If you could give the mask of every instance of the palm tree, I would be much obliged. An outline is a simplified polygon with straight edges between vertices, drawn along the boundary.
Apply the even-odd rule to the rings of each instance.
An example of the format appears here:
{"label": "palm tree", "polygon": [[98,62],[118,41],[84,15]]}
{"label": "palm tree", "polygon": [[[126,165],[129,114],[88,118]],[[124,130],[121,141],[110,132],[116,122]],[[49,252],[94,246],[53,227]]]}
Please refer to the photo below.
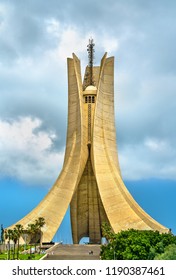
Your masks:
{"label": "palm tree", "polygon": [[20,238],[24,231],[24,229],[22,225],[21,224],[17,224],[14,229],[15,234],[16,234],[18,244],[17,247],[17,259],[19,259],[19,242]]}
{"label": "palm tree", "polygon": [[4,238],[7,239],[8,247],[8,253],[7,258],[9,261],[10,257],[10,240],[12,240],[12,238],[13,230],[11,229],[6,229],[8,230],[4,230]]}
{"label": "palm tree", "polygon": [[35,219],[35,224],[39,233],[40,233],[40,242],[41,244],[42,237],[42,233],[41,229],[45,224],[45,219],[43,217],[39,217],[36,221]]}
{"label": "palm tree", "polygon": [[15,259],[15,255],[16,245],[18,238],[18,237],[17,233],[15,229],[13,229],[11,233],[11,239],[13,242],[13,257],[11,258]]}
{"label": "palm tree", "polygon": [[[34,224],[28,224],[27,231],[31,238],[30,239],[30,243],[35,243],[35,253],[36,251],[36,247],[39,239],[41,242],[41,237],[42,233],[41,229],[44,225],[45,223],[45,219],[42,217],[38,217],[40,218],[36,219]],[[30,248],[30,252],[31,254],[31,250]]]}
{"label": "palm tree", "polygon": [[27,231],[30,237],[30,243],[29,241],[30,249],[30,255],[31,253],[31,248],[32,244],[35,239],[36,233],[37,228],[35,224],[28,224],[27,229]]}
{"label": "palm tree", "polygon": [[45,219],[42,217],[40,217],[36,220],[35,221],[36,224],[39,228],[40,230],[45,224]]}

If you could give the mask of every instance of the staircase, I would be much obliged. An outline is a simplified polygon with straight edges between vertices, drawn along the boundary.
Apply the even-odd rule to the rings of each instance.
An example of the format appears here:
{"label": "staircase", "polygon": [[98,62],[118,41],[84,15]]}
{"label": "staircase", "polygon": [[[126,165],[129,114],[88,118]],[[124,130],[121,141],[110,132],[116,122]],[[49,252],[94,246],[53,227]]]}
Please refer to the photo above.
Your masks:
{"label": "staircase", "polygon": [[43,260],[99,260],[100,258],[100,245],[72,245],[58,244],[56,245],[55,245],[47,251],[47,253]]}

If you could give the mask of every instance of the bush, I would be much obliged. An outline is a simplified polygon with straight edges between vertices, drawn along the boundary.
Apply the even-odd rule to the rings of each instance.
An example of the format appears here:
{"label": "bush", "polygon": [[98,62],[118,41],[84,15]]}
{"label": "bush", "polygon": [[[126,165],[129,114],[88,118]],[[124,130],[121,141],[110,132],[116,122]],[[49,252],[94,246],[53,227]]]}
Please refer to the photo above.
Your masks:
{"label": "bush", "polygon": [[116,234],[113,234],[113,239],[111,235],[111,239],[108,245],[101,245],[101,259],[105,259],[132,260],[152,260],[158,255],[163,254],[167,246],[171,244],[176,244],[176,238],[174,235],[165,233],[161,234],[158,231],[138,230],[131,229],[126,231],[122,231]]}
{"label": "bush", "polygon": [[167,245],[169,246],[165,247],[164,253],[156,255],[154,259],[157,260],[176,260],[176,245],[174,244],[170,244],[172,245]]}

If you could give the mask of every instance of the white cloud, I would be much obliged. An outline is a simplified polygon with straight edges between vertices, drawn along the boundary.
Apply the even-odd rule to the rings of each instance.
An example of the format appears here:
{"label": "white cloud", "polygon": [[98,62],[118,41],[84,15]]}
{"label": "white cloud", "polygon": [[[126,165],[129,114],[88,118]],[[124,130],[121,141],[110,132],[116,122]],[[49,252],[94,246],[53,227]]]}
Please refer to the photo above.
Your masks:
{"label": "white cloud", "polygon": [[62,26],[62,30],[63,30],[60,37],[60,41],[57,48],[56,52],[58,56],[58,58],[62,61],[66,59],[67,57],[71,57],[73,52],[77,55],[81,57],[84,53],[84,57],[85,55],[86,47],[88,43],[88,41],[91,36],[94,37],[92,33],[86,33],[83,35],[80,31],[79,29],[74,26],[68,26],[66,27]]}
{"label": "white cloud", "polygon": [[152,151],[155,152],[162,152],[168,149],[167,143],[164,141],[159,139],[149,138],[147,140],[146,138],[144,145]]}
{"label": "white cloud", "polygon": [[22,117],[17,120],[11,122],[7,121],[0,120],[0,165],[1,173],[5,176],[9,176],[17,178],[29,184],[34,183],[34,184],[38,183],[42,185],[47,185],[52,182],[57,178],[63,162],[63,152],[56,152],[52,150],[53,146],[53,141],[56,137],[54,132],[47,133],[41,130],[41,126],[42,122],[38,119],[33,119],[30,117]]}
{"label": "white cloud", "polygon": [[60,22],[56,19],[54,18],[50,18],[52,19],[46,20],[46,31],[50,34],[57,38],[61,37],[60,36],[61,30],[60,26]]}
{"label": "white cloud", "polygon": [[136,143],[132,144],[124,145],[119,151],[119,159],[123,178],[127,180],[137,180],[151,178],[172,179],[176,179],[176,147],[164,139],[148,138],[142,141],[137,144]]}
{"label": "white cloud", "polygon": [[96,50],[101,49],[103,55],[106,50],[110,55],[118,49],[118,40],[116,37],[112,36],[105,32],[103,34],[99,34],[96,30],[91,30],[91,29],[87,32],[83,33],[81,29],[74,25],[67,25],[63,24],[56,19],[52,18],[46,21],[46,29],[49,34],[54,37],[58,39],[58,43],[56,48],[51,49],[49,52],[51,56],[54,56],[62,62],[62,65],[67,57],[71,57],[73,52],[80,57],[83,64],[87,63],[86,51],[88,43],[90,38],[94,38],[93,39],[96,45]]}
{"label": "white cloud", "polygon": [[102,40],[101,45],[108,54],[111,55],[117,51],[119,47],[119,44],[117,38],[113,37],[108,36],[110,35],[106,35],[102,37]]}

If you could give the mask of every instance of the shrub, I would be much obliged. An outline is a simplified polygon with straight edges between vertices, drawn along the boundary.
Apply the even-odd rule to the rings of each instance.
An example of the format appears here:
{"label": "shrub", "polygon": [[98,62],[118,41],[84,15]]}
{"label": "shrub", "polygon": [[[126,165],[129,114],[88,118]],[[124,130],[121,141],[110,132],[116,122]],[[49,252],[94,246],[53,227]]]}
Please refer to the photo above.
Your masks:
{"label": "shrub", "polygon": [[162,234],[157,231],[145,230],[140,230],[129,229],[129,230],[120,232],[116,234],[111,235],[111,239],[107,245],[101,245],[101,259],[107,259],[130,260],[153,260],[156,256],[164,253],[167,246],[171,245],[176,244],[176,237],[169,233],[162,233]]}

